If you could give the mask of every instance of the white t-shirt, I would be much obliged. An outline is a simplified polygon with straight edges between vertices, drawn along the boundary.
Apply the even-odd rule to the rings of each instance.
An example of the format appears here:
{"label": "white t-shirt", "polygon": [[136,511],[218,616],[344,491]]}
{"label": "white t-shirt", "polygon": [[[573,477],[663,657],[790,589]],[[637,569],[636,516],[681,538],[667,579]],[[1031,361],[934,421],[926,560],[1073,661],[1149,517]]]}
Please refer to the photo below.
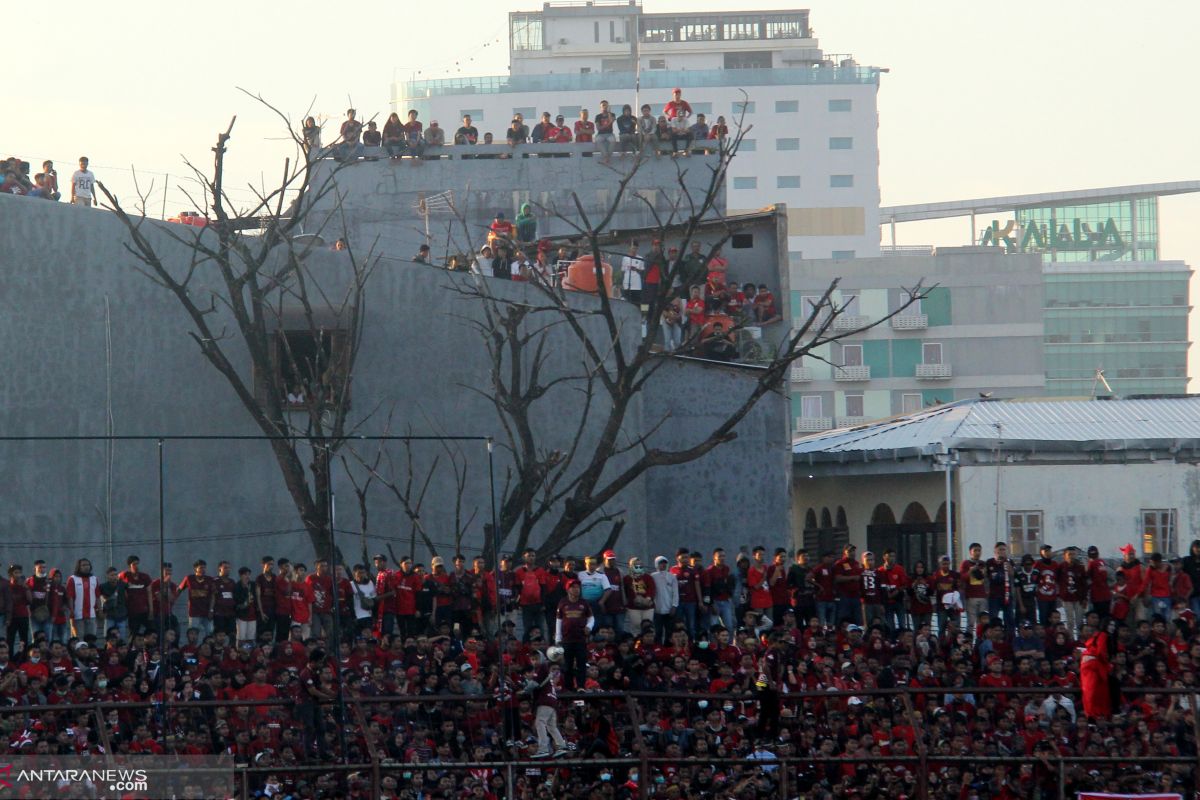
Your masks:
{"label": "white t-shirt", "polygon": [[475,273],[489,277],[494,277],[493,268],[494,259],[489,257],[479,256],[475,262]]}
{"label": "white t-shirt", "polygon": [[642,276],[644,268],[644,261],[642,258],[633,256],[625,256],[622,260],[622,288],[629,290],[642,290]]}
{"label": "white t-shirt", "polygon": [[90,170],[77,170],[73,175],[72,180],[75,196],[91,198],[94,192],[95,176]]}
{"label": "white t-shirt", "polygon": [[369,581],[366,583],[352,583],[355,618],[360,619],[368,618],[372,616],[373,610],[362,607],[362,599],[365,597],[374,597],[378,594],[374,581]]}

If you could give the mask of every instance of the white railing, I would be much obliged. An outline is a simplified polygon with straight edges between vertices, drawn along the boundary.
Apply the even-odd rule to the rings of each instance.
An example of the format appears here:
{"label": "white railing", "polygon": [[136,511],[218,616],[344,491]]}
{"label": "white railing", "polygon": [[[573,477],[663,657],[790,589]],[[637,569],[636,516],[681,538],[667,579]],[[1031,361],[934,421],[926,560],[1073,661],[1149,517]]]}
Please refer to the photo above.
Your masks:
{"label": "white railing", "polygon": [[948,379],[952,377],[952,372],[950,364],[918,364],[916,367],[916,377],[920,379]]}
{"label": "white railing", "polygon": [[832,328],[839,331],[852,330],[865,327],[870,324],[870,318],[865,315],[856,315],[842,314],[835,318],[833,322]]}
{"label": "white railing", "polygon": [[841,428],[847,428],[860,426],[869,422],[870,418],[863,416],[843,416],[837,418],[837,426]]}
{"label": "white railing", "polygon": [[925,330],[928,326],[928,318],[926,314],[902,313],[891,318],[890,323],[892,329],[897,330]]}
{"label": "white railing", "polygon": [[794,429],[796,432],[809,433],[819,432],[829,430],[833,428],[833,420],[829,417],[797,417],[794,421],[795,424]]}
{"label": "white railing", "polygon": [[791,366],[789,377],[790,381],[796,383],[809,382],[813,380],[811,369],[807,367],[799,367]]}
{"label": "white railing", "polygon": [[853,382],[870,380],[871,374],[870,365],[856,365],[852,366],[843,366],[834,368],[833,375],[835,381],[848,381]]}

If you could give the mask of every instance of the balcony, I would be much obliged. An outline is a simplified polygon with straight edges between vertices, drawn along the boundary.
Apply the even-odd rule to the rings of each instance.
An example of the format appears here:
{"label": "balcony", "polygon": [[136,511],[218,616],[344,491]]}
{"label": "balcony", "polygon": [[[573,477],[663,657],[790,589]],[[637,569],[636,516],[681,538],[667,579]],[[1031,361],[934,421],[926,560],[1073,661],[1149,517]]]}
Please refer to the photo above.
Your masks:
{"label": "balcony", "polygon": [[853,330],[867,327],[870,323],[870,318],[865,315],[860,315],[842,314],[835,318],[832,325],[833,330],[838,331]]}
{"label": "balcony", "polygon": [[844,382],[858,382],[871,380],[871,369],[869,365],[854,365],[852,366],[843,366],[834,368],[833,375],[835,381]]}
{"label": "balcony", "polygon": [[811,382],[813,378],[811,369],[806,367],[799,367],[793,366],[790,370],[789,378],[791,382],[798,383]]}
{"label": "balcony", "polygon": [[860,426],[868,423],[870,418],[863,416],[845,416],[837,418],[837,426],[840,428],[851,428]]}
{"label": "balcony", "polygon": [[918,364],[916,367],[916,376],[918,379],[939,380],[944,380],[952,378],[952,372],[950,364]]}
{"label": "balcony", "polygon": [[928,316],[925,314],[901,313],[892,317],[890,321],[891,329],[899,331],[925,330],[928,326]]}
{"label": "balcony", "polygon": [[833,421],[831,417],[797,417],[794,421],[794,431],[798,433],[814,433],[829,430],[833,428]]}

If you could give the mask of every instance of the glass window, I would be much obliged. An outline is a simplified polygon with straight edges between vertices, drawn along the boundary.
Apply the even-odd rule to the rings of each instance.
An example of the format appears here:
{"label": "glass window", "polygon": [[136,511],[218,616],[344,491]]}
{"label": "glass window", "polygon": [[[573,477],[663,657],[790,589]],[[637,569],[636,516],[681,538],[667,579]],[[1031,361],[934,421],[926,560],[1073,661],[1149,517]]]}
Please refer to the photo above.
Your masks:
{"label": "glass window", "polygon": [[797,189],[801,188],[801,181],[800,176],[782,176],[777,176],[777,188],[784,189]]}
{"label": "glass window", "polygon": [[865,416],[864,407],[864,394],[845,394],[846,414],[849,417],[861,417]]}
{"label": "glass window", "polygon": [[713,104],[710,102],[692,102],[691,104],[694,114],[704,114],[709,117],[713,114]]}
{"label": "glass window", "polygon": [[723,65],[726,70],[739,69],[770,69],[772,65],[772,54],[768,52],[726,52],[723,58]]}
{"label": "glass window", "polygon": [[1142,525],[1143,553],[1148,555],[1157,552],[1162,554],[1168,558],[1177,553],[1178,549],[1176,526],[1176,509],[1141,509]]}
{"label": "glass window", "polygon": [[755,152],[757,149],[757,144],[755,139],[745,138],[741,142],[739,148],[739,152]]}
{"label": "glass window", "polygon": [[943,356],[941,343],[922,343],[922,363],[932,365],[943,364],[942,358]]}
{"label": "glass window", "polygon": [[859,296],[854,294],[843,294],[841,304],[843,311],[842,313],[853,316],[859,314]]}
{"label": "glass window", "polygon": [[533,124],[538,120],[538,116],[536,107],[514,107],[512,113],[515,118],[519,113],[525,122],[532,128]]}
{"label": "glass window", "polygon": [[557,113],[565,117],[564,121],[569,125],[573,124],[573,120],[578,119],[581,111],[581,106],[577,105],[572,106],[559,106]]}
{"label": "glass window", "polygon": [[850,112],[852,109],[852,101],[849,99],[830,99],[828,102],[828,111],[833,112]]}
{"label": "glass window", "polygon": [[853,141],[852,137],[829,137],[829,149],[834,150],[848,150],[853,149]]}
{"label": "glass window", "polygon": [[751,114],[755,113],[755,101],[734,101],[731,106],[731,113],[736,116],[739,116],[744,113],[747,114]]}
{"label": "glass window", "polygon": [[799,109],[798,106],[798,100],[781,100],[775,102],[775,109],[776,113],[797,113]]}
{"label": "glass window", "polygon": [[1036,555],[1039,550],[1042,538],[1043,524],[1041,511],[1009,511],[1007,515],[1008,523],[1008,538],[1011,555],[1018,556],[1027,554]]}
{"label": "glass window", "polygon": [[852,188],[854,185],[854,175],[830,175],[830,188]]}
{"label": "glass window", "polygon": [[803,251],[796,250],[798,251],[788,251],[789,261],[797,261],[803,259]]}
{"label": "glass window", "polygon": [[902,413],[914,413],[920,411],[923,406],[923,394],[907,393],[902,395],[901,400],[901,409]]}
{"label": "glass window", "polygon": [[664,70],[667,68],[665,59],[649,59],[649,69],[654,70]]}
{"label": "glass window", "polygon": [[738,189],[749,190],[757,188],[757,177],[735,177],[733,183],[733,188]]}
{"label": "glass window", "polygon": [[776,141],[776,148],[780,151],[790,151],[799,150],[799,138],[778,138]]}
{"label": "glass window", "polygon": [[686,24],[680,26],[681,41],[716,41],[718,33],[718,26],[714,23],[698,23],[696,24]]}
{"label": "glass window", "polygon": [[856,257],[856,250],[833,250],[830,257],[836,260],[850,260]]}
{"label": "glass window", "polygon": [[861,344],[847,344],[842,346],[842,366],[861,366],[863,363],[863,348]]}
{"label": "glass window", "polygon": [[510,40],[511,48],[516,51],[543,50],[543,21],[541,13],[533,14],[513,14],[510,18]]}
{"label": "glass window", "polygon": [[823,406],[822,397],[818,395],[816,396],[801,396],[801,403],[802,417],[807,418],[818,418],[822,416]]}

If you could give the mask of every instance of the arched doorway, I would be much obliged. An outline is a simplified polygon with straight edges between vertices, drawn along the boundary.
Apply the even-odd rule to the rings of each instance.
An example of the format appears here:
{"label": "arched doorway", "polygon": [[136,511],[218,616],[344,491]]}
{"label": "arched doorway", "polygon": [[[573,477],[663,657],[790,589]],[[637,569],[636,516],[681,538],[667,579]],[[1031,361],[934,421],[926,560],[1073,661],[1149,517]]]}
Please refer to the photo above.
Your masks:
{"label": "arched doorway", "polygon": [[845,509],[839,505],[836,510],[836,515],[832,514],[827,506],[820,510],[819,521],[815,509],[811,508],[806,512],[803,536],[803,546],[814,560],[825,552],[833,552],[840,557],[842,547],[849,539],[849,534]]}
{"label": "arched doorway", "polygon": [[935,565],[935,553],[938,541],[939,526],[932,521],[924,505],[917,501],[907,503],[898,523],[890,505],[882,503],[876,506],[867,533],[867,547],[876,554],[876,564],[881,561],[883,551],[890,549],[896,551],[898,561],[910,569],[915,560],[924,560],[931,571]]}

